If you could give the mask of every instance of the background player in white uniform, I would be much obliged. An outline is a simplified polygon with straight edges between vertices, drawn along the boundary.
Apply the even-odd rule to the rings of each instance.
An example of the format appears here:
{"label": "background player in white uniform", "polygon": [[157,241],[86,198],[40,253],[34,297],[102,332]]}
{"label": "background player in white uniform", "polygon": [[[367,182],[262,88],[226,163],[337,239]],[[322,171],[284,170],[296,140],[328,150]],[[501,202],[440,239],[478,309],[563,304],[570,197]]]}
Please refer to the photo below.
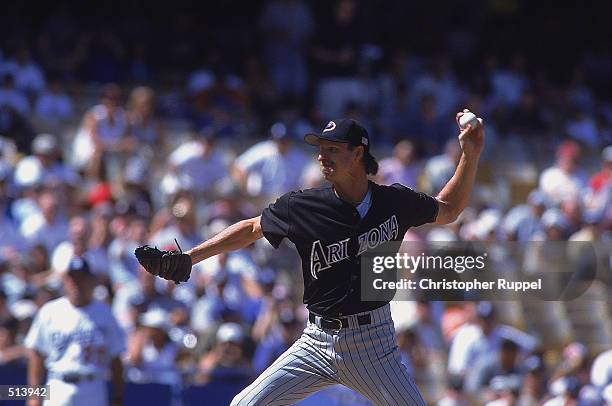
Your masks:
{"label": "background player in white uniform", "polygon": [[[107,304],[93,299],[93,292],[96,279],[85,260],[76,256],[71,261],[63,280],[64,284],[65,296],[46,303],[39,311],[24,342],[31,352],[28,368],[28,385],[43,385],[42,378],[46,368],[50,399],[45,401],[45,405],[79,406],[104,406],[109,404],[106,381],[110,373],[113,387],[111,405],[122,405],[123,386],[122,379],[123,370],[120,355],[124,351],[125,339]],[[29,400],[28,406],[39,405],[40,400]]]}

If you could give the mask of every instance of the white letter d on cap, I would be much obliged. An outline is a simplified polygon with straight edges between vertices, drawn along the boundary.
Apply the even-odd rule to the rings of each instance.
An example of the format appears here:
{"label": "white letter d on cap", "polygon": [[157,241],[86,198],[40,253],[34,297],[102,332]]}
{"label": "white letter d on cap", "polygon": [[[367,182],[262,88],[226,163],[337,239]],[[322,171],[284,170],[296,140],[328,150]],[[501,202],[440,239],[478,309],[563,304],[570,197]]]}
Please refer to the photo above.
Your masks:
{"label": "white letter d on cap", "polygon": [[323,133],[325,132],[334,130],[336,127],[336,126],[335,122],[331,121],[326,125],[326,126],[324,130],[323,129]]}

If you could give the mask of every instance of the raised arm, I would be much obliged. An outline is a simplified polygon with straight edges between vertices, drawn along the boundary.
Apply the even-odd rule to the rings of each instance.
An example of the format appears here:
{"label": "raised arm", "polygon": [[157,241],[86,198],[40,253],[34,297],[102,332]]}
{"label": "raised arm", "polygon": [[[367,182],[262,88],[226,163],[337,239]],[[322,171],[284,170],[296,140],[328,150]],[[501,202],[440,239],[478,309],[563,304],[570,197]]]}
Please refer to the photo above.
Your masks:
{"label": "raised arm", "polygon": [[243,220],[230,226],[215,236],[186,252],[191,258],[193,266],[194,265],[212,256],[219,254],[243,248],[251,244],[263,236],[260,222],[261,216]]}
{"label": "raised arm", "polygon": [[[436,197],[439,203],[438,215],[435,222],[437,224],[447,224],[455,221],[461,212],[462,212],[469,202],[475,178],[479,160],[484,144],[484,124],[482,119],[478,118],[479,125],[473,130],[470,125],[461,131],[458,137],[462,152],[460,159],[453,177],[446,184]],[[458,123],[460,116],[469,110],[465,110],[455,115]]]}

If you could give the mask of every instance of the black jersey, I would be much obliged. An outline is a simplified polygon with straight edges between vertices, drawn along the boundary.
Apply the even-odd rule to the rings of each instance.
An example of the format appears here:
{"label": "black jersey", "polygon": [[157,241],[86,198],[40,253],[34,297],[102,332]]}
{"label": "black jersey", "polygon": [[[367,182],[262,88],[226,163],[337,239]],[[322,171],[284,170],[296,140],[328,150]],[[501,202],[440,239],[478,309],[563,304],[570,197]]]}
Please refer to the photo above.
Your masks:
{"label": "black jersey", "polygon": [[435,221],[439,205],[436,199],[423,193],[419,193],[399,184],[384,186],[370,182],[371,193],[371,205],[365,217],[361,218],[355,206],[339,198],[331,186],[286,193],[262,212],[261,223],[264,236],[274,247],[278,247],[283,238],[287,238],[295,244],[301,258],[304,281],[304,300],[309,310],[322,315],[334,317],[368,311],[379,307],[387,302],[362,302],[360,298],[361,275],[360,256],[364,251],[389,241],[401,241],[408,228]]}

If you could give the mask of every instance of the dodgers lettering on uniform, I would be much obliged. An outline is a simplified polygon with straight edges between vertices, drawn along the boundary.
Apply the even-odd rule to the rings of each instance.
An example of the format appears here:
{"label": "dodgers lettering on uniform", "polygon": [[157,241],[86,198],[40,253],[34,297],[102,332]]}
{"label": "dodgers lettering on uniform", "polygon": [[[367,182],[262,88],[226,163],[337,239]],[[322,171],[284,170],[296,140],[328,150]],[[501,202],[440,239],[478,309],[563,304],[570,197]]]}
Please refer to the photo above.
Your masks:
{"label": "dodgers lettering on uniform", "polygon": [[348,242],[351,238],[348,238],[339,242],[324,246],[323,247],[319,239],[314,242],[311,249],[311,273],[313,278],[317,279],[317,272],[330,268],[332,264],[348,258]]}
{"label": "dodgers lettering on uniform", "polygon": [[373,249],[381,244],[395,239],[398,237],[399,229],[397,219],[395,215],[393,215],[378,226],[371,229],[358,237],[359,247],[358,255],[362,254],[367,249]]}
{"label": "dodgers lettering on uniform", "polygon": [[95,328],[91,329],[81,329],[67,333],[58,331],[53,332],[50,337],[51,343],[59,352],[63,352],[71,344],[77,344],[83,347],[89,346],[90,345],[103,343],[104,339],[103,334],[100,328]]}
{"label": "dodgers lettering on uniform", "polygon": [[[314,279],[318,279],[317,273],[330,268],[333,264],[348,258],[348,242],[350,238],[338,242],[323,246],[319,240],[313,242],[311,250],[311,256],[310,260],[311,266],[311,274]],[[393,215],[382,223],[366,232],[358,236],[359,249],[356,255],[359,255],[367,249],[371,249],[376,247],[383,243],[396,239],[400,233],[396,216]]]}

